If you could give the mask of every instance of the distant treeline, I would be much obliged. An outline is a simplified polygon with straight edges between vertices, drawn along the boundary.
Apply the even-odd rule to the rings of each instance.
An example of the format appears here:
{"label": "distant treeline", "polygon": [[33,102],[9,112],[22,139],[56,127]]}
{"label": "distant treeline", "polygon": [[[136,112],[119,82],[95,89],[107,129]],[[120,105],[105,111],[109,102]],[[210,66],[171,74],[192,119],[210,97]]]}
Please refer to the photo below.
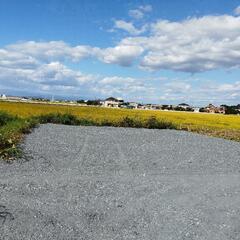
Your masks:
{"label": "distant treeline", "polygon": [[225,114],[240,114],[240,104],[231,106],[226,105],[222,105],[224,108],[225,106]]}

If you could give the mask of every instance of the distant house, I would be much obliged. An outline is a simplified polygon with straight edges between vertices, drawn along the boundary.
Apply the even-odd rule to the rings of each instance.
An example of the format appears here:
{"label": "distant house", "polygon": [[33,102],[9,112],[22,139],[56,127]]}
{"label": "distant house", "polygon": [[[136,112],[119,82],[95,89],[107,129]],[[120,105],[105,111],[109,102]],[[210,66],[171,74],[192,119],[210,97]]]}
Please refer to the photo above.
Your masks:
{"label": "distant house", "polygon": [[206,111],[204,112],[211,113],[216,113],[217,111],[217,107],[212,104],[208,104],[210,105],[206,106],[204,110]]}
{"label": "distant house", "polygon": [[5,94],[1,94],[3,95],[0,95],[0,99],[4,100],[8,99],[7,98]]}
{"label": "distant house", "polygon": [[133,102],[129,102],[130,109],[131,108],[136,109],[141,105],[139,103]]}
{"label": "distant house", "polygon": [[193,107],[193,111],[196,113],[199,113],[200,112],[200,108],[198,107]]}
{"label": "distant house", "polygon": [[217,107],[212,104],[209,104],[208,106],[204,108],[204,111],[208,113],[216,113],[225,114],[226,108],[223,106]]}
{"label": "distant house", "polygon": [[22,99],[22,97],[14,96],[9,96],[8,95],[7,100],[16,101],[21,101]]}
{"label": "distant house", "polygon": [[218,109],[218,113],[223,114],[227,113],[226,112],[226,107],[224,106],[220,106]]}
{"label": "distant house", "polygon": [[105,101],[103,101],[103,105],[104,107],[108,107],[119,108],[124,102],[124,100],[120,98],[108,97],[110,98],[105,99]]}
{"label": "distant house", "polygon": [[191,106],[185,103],[181,103],[180,105],[179,103],[177,107],[185,109],[191,108],[189,107]]}

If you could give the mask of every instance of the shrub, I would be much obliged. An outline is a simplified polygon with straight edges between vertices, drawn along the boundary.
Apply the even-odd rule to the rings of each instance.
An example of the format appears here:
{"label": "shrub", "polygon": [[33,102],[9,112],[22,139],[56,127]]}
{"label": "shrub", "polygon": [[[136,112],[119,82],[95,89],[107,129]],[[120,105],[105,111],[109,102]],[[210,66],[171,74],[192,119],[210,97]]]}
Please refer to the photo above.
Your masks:
{"label": "shrub", "polygon": [[79,125],[79,121],[77,117],[74,115],[67,113],[62,114],[58,113],[51,113],[49,114],[41,115],[35,118],[35,119],[39,121],[39,123],[45,124],[46,123],[62,124],[69,125]]}
{"label": "shrub", "polygon": [[94,126],[99,125],[97,123],[91,120],[86,119],[82,118],[84,119],[78,119],[78,124],[76,125],[89,126]]}
{"label": "shrub", "polygon": [[98,125],[101,126],[114,126],[114,122],[113,122],[105,119],[101,121]]}
{"label": "shrub", "polygon": [[137,119],[130,118],[128,117],[124,117],[123,119],[116,123],[116,126],[119,127],[126,127],[139,128],[143,127],[141,121],[140,121]]}
{"label": "shrub", "polygon": [[0,111],[0,127],[7,124],[9,122],[17,119],[18,118],[11,115],[6,112],[2,111]]}
{"label": "shrub", "polygon": [[157,120],[155,116],[153,116],[149,118],[145,121],[144,127],[146,128],[153,129],[176,129],[176,127],[173,123],[166,121],[162,119],[163,120]]}
{"label": "shrub", "polygon": [[91,120],[86,119],[82,118],[79,118],[72,114],[68,113],[60,114],[62,113],[49,113],[51,114],[42,115],[35,117],[35,121],[36,121],[42,124],[49,123],[57,124],[72,125],[80,125],[87,126],[98,125],[97,123]]}

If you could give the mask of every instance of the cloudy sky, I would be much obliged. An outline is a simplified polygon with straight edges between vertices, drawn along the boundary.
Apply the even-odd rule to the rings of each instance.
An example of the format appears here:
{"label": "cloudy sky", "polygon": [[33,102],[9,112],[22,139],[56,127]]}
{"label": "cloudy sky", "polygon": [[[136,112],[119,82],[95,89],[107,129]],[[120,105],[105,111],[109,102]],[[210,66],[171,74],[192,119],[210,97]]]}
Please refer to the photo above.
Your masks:
{"label": "cloudy sky", "polygon": [[0,94],[43,96],[60,96],[70,98],[103,98],[111,96],[122,97],[127,100],[133,101],[159,103],[173,103],[186,102],[196,105],[203,105],[210,102],[217,104],[223,103],[228,104],[240,103],[240,2],[236,0],[141,0],[33,0],[0,0]]}

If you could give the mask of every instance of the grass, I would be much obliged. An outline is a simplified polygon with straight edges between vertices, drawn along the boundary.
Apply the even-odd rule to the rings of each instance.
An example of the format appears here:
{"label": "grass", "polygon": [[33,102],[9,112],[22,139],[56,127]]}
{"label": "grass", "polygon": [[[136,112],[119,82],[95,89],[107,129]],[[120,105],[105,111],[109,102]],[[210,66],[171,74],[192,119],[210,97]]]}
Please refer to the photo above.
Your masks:
{"label": "grass", "polygon": [[39,123],[58,123],[72,125],[87,125],[124,127],[151,128],[167,128],[171,129],[173,128],[191,131],[212,136],[220,137],[231,140],[240,141],[240,116],[234,115],[207,114],[201,113],[177,112],[172,112],[148,110],[108,109],[110,108],[92,107],[66,106],[60,105],[40,104],[20,103],[0,102],[0,110],[6,112],[0,114],[0,155],[9,155],[5,152],[15,151],[17,145],[23,134],[34,126]]}
{"label": "grass", "polygon": [[[37,122],[35,120],[31,119],[26,120],[18,117],[13,117],[8,119],[8,121],[1,125],[0,130],[0,157],[2,157],[6,159],[10,159],[15,157],[19,157],[21,155],[21,151],[17,146],[17,145],[22,138],[23,134],[29,133],[34,126],[36,126]],[[2,112],[0,112],[0,119],[3,119],[1,118],[7,114],[3,112]]]}

